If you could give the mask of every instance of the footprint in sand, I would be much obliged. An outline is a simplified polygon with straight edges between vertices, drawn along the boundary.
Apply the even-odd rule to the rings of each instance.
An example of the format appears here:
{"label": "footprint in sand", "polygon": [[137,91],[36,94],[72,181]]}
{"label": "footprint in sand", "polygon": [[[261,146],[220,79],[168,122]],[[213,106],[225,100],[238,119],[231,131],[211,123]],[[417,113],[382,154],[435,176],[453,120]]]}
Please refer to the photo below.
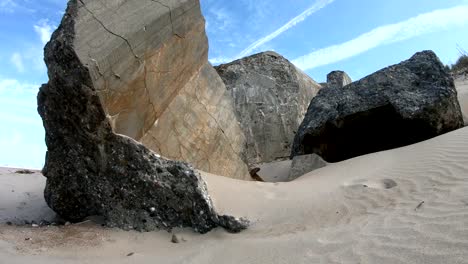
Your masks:
{"label": "footprint in sand", "polygon": [[353,184],[347,185],[345,186],[359,187],[357,186],[361,187],[377,189],[391,189],[397,186],[398,185],[394,180],[390,179],[383,179],[381,180],[362,180],[354,182]]}
{"label": "footprint in sand", "polygon": [[394,180],[390,179],[384,179],[382,180],[375,181],[371,181],[368,183],[368,187],[378,189],[391,189],[397,186],[397,184]]}

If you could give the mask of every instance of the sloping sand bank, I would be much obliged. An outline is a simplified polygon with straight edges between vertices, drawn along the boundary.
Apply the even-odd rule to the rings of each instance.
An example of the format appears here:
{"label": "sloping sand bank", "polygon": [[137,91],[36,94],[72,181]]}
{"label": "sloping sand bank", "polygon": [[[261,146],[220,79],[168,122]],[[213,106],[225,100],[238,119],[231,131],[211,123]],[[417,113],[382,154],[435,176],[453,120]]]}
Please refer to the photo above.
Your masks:
{"label": "sloping sand bank", "polygon": [[[337,163],[315,171],[289,183],[273,183],[245,182],[204,174],[209,189],[218,210],[235,215],[248,217],[254,222],[249,229],[239,234],[229,234],[222,230],[217,230],[205,235],[198,235],[186,230],[175,230],[181,242],[177,244],[170,242],[172,235],[166,232],[140,233],[101,228],[91,224],[36,228],[0,225],[0,263],[224,263],[468,263],[468,127],[427,141],[399,149],[372,154]],[[24,182],[14,180],[13,174],[2,174],[20,193]],[[0,209],[0,219],[7,218],[4,214],[13,212]],[[43,185],[37,184],[35,191],[38,195],[42,191]],[[3,183],[0,187],[0,193],[5,192]],[[9,203],[22,202],[11,198]],[[19,177],[34,177],[31,175],[15,175]]]}

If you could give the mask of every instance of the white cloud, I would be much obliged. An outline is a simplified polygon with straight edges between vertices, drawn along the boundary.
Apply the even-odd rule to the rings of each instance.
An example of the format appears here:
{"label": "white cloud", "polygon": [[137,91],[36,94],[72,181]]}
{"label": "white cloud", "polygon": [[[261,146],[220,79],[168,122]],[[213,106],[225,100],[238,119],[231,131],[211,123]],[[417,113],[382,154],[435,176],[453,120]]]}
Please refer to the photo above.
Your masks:
{"label": "white cloud", "polygon": [[[7,130],[16,129],[21,130],[21,127],[28,127],[27,133],[28,132],[36,131],[42,127],[42,122],[37,112],[36,96],[38,91],[38,85],[23,83],[14,79],[3,79],[0,76],[0,137],[8,138],[9,143],[17,142],[15,144],[26,139],[26,138],[11,137],[4,134]],[[6,144],[0,142],[0,146]],[[0,148],[2,151],[6,148]]]}
{"label": "white cloud", "polygon": [[[6,166],[20,168],[42,168],[45,154],[47,149],[44,143],[44,133],[42,128],[38,126],[31,127],[29,124],[16,124],[12,127],[5,127],[0,130],[0,154],[0,166]],[[7,125],[13,125],[12,123]]]}
{"label": "white cloud", "polygon": [[[0,165],[13,164],[20,161],[31,164],[42,160],[45,146],[43,142],[43,129],[42,120],[35,109],[36,105],[35,99],[35,95],[31,94],[27,95],[13,95],[9,92],[0,92],[1,97],[7,96],[23,103],[19,105],[9,104],[0,106],[0,145],[0,160],[3,164]],[[31,105],[27,109],[23,109],[26,104]]]}
{"label": "white cloud", "polygon": [[[14,56],[19,57],[20,57],[23,64],[22,63],[24,71],[25,72],[29,72],[33,70],[40,72],[45,72],[46,70],[45,64],[43,58],[43,45],[38,43],[26,43],[30,45],[28,46],[30,47],[25,47],[21,53],[16,52]],[[15,65],[19,71],[18,65],[15,64]],[[11,61],[13,64],[13,60]],[[12,58],[13,59],[13,55]]]}
{"label": "white cloud", "polygon": [[0,13],[14,13],[18,11],[23,12],[31,13],[35,13],[37,10],[26,7],[31,4],[30,0],[21,0],[23,1],[17,0],[0,0]]}
{"label": "white cloud", "polygon": [[38,36],[41,42],[27,43],[30,47],[24,48],[22,52],[16,52],[11,55],[10,61],[16,68],[20,73],[27,72],[32,69],[33,70],[44,72],[46,68],[43,59],[43,47],[50,39],[55,26],[49,23],[48,19],[44,19],[33,25],[34,29]]}
{"label": "white cloud", "polygon": [[217,65],[230,62],[234,60],[234,59],[227,57],[226,57],[220,56],[222,57],[218,57],[210,58],[209,60],[211,64],[216,65]]}
{"label": "white cloud", "polygon": [[[10,137],[5,137],[0,139],[0,146],[5,146],[9,145],[10,146],[15,147],[21,142],[23,138],[21,134],[17,131],[15,131],[8,136]],[[1,116],[1,112],[0,114]]]}
{"label": "white cloud", "polygon": [[39,85],[24,83],[14,79],[4,79],[0,77],[0,126],[9,126],[12,124],[22,124],[39,126],[42,124],[36,109],[36,96],[38,91]]}
{"label": "white cloud", "polygon": [[11,56],[10,61],[16,68],[18,72],[22,73],[26,70],[25,69],[23,61],[23,58],[21,54],[16,52]]}
{"label": "white cloud", "polygon": [[306,18],[335,1],[336,0],[318,0],[311,6],[299,15],[295,17],[289,21],[281,27],[276,30],[268,35],[256,41],[239,53],[237,57],[244,57],[246,56],[259,47],[269,42],[277,37],[286,31],[295,26],[306,19]]}
{"label": "white cloud", "polygon": [[381,26],[361,35],[356,38],[346,42],[317,50],[309,54],[305,55],[293,60],[294,64],[303,70],[307,70],[334,63],[360,54],[379,46],[406,40],[412,38],[425,34],[439,31],[454,27],[468,24],[468,6],[464,5],[446,9],[442,9],[423,14],[398,23]]}
{"label": "white cloud", "polygon": [[213,14],[216,27],[217,28],[213,30],[218,30],[223,31],[227,29],[233,22],[233,20],[232,16],[226,9],[222,8],[216,9],[212,8],[211,10],[210,8],[210,13]]}
{"label": "white cloud", "polygon": [[55,28],[55,26],[51,25],[48,20],[44,19],[46,20],[40,20],[35,26],[34,24],[34,29],[39,36],[43,45],[44,45],[50,40],[52,33]]}
{"label": "white cloud", "polygon": [[238,0],[246,7],[248,16],[249,26],[256,30],[261,29],[265,24],[261,21],[271,21],[271,15],[274,11],[276,9],[274,5],[272,5],[271,0]]}
{"label": "white cloud", "polygon": [[39,116],[31,116],[21,115],[13,113],[8,113],[0,112],[0,121],[4,124],[8,123],[9,124],[20,124],[33,126],[40,127],[42,126],[42,122]]}
{"label": "white cloud", "polygon": [[0,78],[0,93],[5,92],[12,92],[10,91],[19,92],[26,92],[37,93],[37,92],[39,85],[32,84],[26,83],[22,83],[17,80],[13,79],[4,79]]}
{"label": "white cloud", "polygon": [[14,12],[14,10],[17,6],[17,4],[12,0],[0,0],[0,12],[10,13]]}

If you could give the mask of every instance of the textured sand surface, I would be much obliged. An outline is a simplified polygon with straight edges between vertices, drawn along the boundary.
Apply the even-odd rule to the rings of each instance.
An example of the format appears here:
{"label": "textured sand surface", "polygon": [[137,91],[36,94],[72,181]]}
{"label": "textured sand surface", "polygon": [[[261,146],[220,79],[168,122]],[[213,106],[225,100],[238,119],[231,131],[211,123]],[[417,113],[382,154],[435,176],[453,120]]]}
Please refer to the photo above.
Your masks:
{"label": "textured sand surface", "polygon": [[289,173],[291,167],[292,161],[290,160],[287,160],[283,161],[277,161],[269,163],[266,163],[258,165],[258,168],[260,168],[260,170],[257,174],[266,182],[284,182],[288,181]]}
{"label": "textured sand surface", "polygon": [[[100,228],[91,224],[73,225],[62,227],[37,228],[0,225],[0,263],[222,263],[468,263],[468,127],[430,140],[407,147],[368,155],[337,163],[315,171],[288,183],[243,182],[227,178],[204,174],[209,190],[219,211],[250,218],[253,222],[251,228],[239,234],[229,234],[222,230],[217,230],[203,236],[184,230],[175,230],[182,242],[178,244],[171,243],[171,234],[165,232],[139,233]],[[21,190],[23,181],[14,179],[13,175],[1,173],[0,178],[7,177],[10,184]],[[22,200],[7,195],[8,203],[20,203]],[[0,220],[12,212],[0,210]],[[43,185],[37,184],[35,192],[41,194]],[[6,192],[3,181],[0,193]],[[18,177],[36,177],[33,175],[18,175]],[[5,205],[11,208],[18,205]]]}
{"label": "textured sand surface", "polygon": [[41,189],[44,188],[46,179],[37,171],[33,174],[26,174],[14,173],[19,170],[15,168],[0,168],[0,223],[11,222],[15,224],[23,224],[25,221],[38,223],[42,220],[51,220],[55,218],[55,214],[45,203]]}

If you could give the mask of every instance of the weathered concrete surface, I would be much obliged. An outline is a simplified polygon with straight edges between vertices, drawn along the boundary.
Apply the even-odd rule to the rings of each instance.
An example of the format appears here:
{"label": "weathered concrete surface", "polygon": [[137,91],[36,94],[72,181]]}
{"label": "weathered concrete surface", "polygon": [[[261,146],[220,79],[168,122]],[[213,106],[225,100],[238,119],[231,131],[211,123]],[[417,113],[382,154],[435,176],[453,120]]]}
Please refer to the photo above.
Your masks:
{"label": "weathered concrete surface", "polygon": [[331,71],[327,76],[327,84],[321,86],[325,87],[336,88],[341,88],[353,82],[346,72],[342,71]]}
{"label": "weathered concrete surface", "polygon": [[[78,221],[88,216],[95,215],[103,216],[108,225],[126,229],[151,230],[160,228],[169,230],[174,227],[192,227],[195,231],[203,233],[221,225],[234,233],[247,227],[248,221],[217,214],[199,173],[186,163],[163,159],[132,138],[117,134],[113,130],[138,138],[142,130],[138,125],[153,124],[149,121],[157,117],[160,105],[170,104],[171,93],[177,93],[179,78],[190,80],[188,71],[192,64],[179,64],[179,56],[192,57],[203,52],[194,40],[187,39],[191,31],[203,24],[197,1],[167,1],[171,8],[158,2],[132,0],[111,2],[71,0],[61,24],[45,47],[45,60],[48,68],[49,82],[41,87],[38,97],[38,111],[42,118],[46,133],[47,155],[43,173],[47,180],[44,196],[48,205],[61,216],[71,221]],[[157,50],[162,58],[171,59],[181,68],[171,68],[178,77],[166,75],[165,79],[157,79],[155,74],[151,80],[163,80],[173,91],[165,91],[164,87],[149,83],[147,61],[142,58]],[[194,47],[165,55],[159,49],[170,48],[183,42],[193,42]],[[161,92],[157,103],[152,99],[149,86]],[[113,113],[111,102],[122,102],[119,112]],[[165,37],[176,41],[167,47],[162,41]],[[151,70],[160,71],[162,66]],[[112,127],[109,116],[113,117]],[[146,91],[150,96],[143,96]]]}
{"label": "weathered concrete surface", "polygon": [[316,153],[329,162],[339,161],[361,155],[416,143],[459,128],[463,126],[463,120],[453,79],[435,54],[431,51],[418,52],[410,59],[393,66],[388,67],[349,85],[345,89],[337,88],[330,88],[322,89],[316,97],[312,100],[305,118],[296,136],[292,152],[292,156]]}
{"label": "weathered concrete surface", "polygon": [[242,158],[245,141],[244,134],[240,131],[230,98],[221,79],[211,65],[206,64],[187,84],[174,99],[163,114],[142,139],[142,143],[169,159],[178,159],[192,162],[198,169],[220,175],[227,175],[232,178],[246,179],[248,170],[247,166]]}
{"label": "weathered concrete surface", "polygon": [[321,86],[279,54],[272,52],[264,52],[216,67],[227,88],[230,92],[234,102],[237,117],[246,136],[247,144],[245,155],[250,166],[282,159],[289,156],[293,138],[303,118],[311,99],[315,96]]}
{"label": "weathered concrete surface", "polygon": [[290,181],[294,180],[301,176],[302,176],[314,170],[316,170],[324,167],[328,165],[328,163],[321,158],[321,157],[316,154],[307,154],[309,155],[295,156],[292,161],[288,179],[286,180]]}
{"label": "weathered concrete surface", "polygon": [[[241,130],[237,122],[229,123],[211,119],[229,117],[233,111],[231,99],[227,96],[218,96],[226,90],[218,76],[208,73],[211,67],[207,61],[208,45],[206,36],[204,19],[200,11],[199,0],[163,0],[159,1],[145,0],[141,1],[131,0],[102,2],[104,1],[78,0],[79,5],[75,28],[76,36],[74,43],[75,50],[80,60],[89,70],[93,84],[97,91],[101,102],[115,132],[142,142],[153,150],[164,156],[174,159],[190,162],[196,167],[212,173],[234,178],[245,179],[249,177],[246,165],[236,153],[245,145]],[[181,108],[179,104],[194,94],[194,88],[198,92],[197,96],[205,99],[206,106],[193,109]],[[238,135],[233,138],[218,136],[222,133],[229,135]],[[196,138],[202,130],[204,134],[203,138]],[[226,107],[217,109],[218,103]],[[178,132],[168,128],[177,128]],[[201,85],[209,85],[206,87],[197,87]]]}
{"label": "weathered concrete surface", "polygon": [[455,86],[457,90],[458,94],[458,98],[461,108],[463,116],[465,126],[468,126],[468,75],[462,74],[460,75],[455,76]]}

